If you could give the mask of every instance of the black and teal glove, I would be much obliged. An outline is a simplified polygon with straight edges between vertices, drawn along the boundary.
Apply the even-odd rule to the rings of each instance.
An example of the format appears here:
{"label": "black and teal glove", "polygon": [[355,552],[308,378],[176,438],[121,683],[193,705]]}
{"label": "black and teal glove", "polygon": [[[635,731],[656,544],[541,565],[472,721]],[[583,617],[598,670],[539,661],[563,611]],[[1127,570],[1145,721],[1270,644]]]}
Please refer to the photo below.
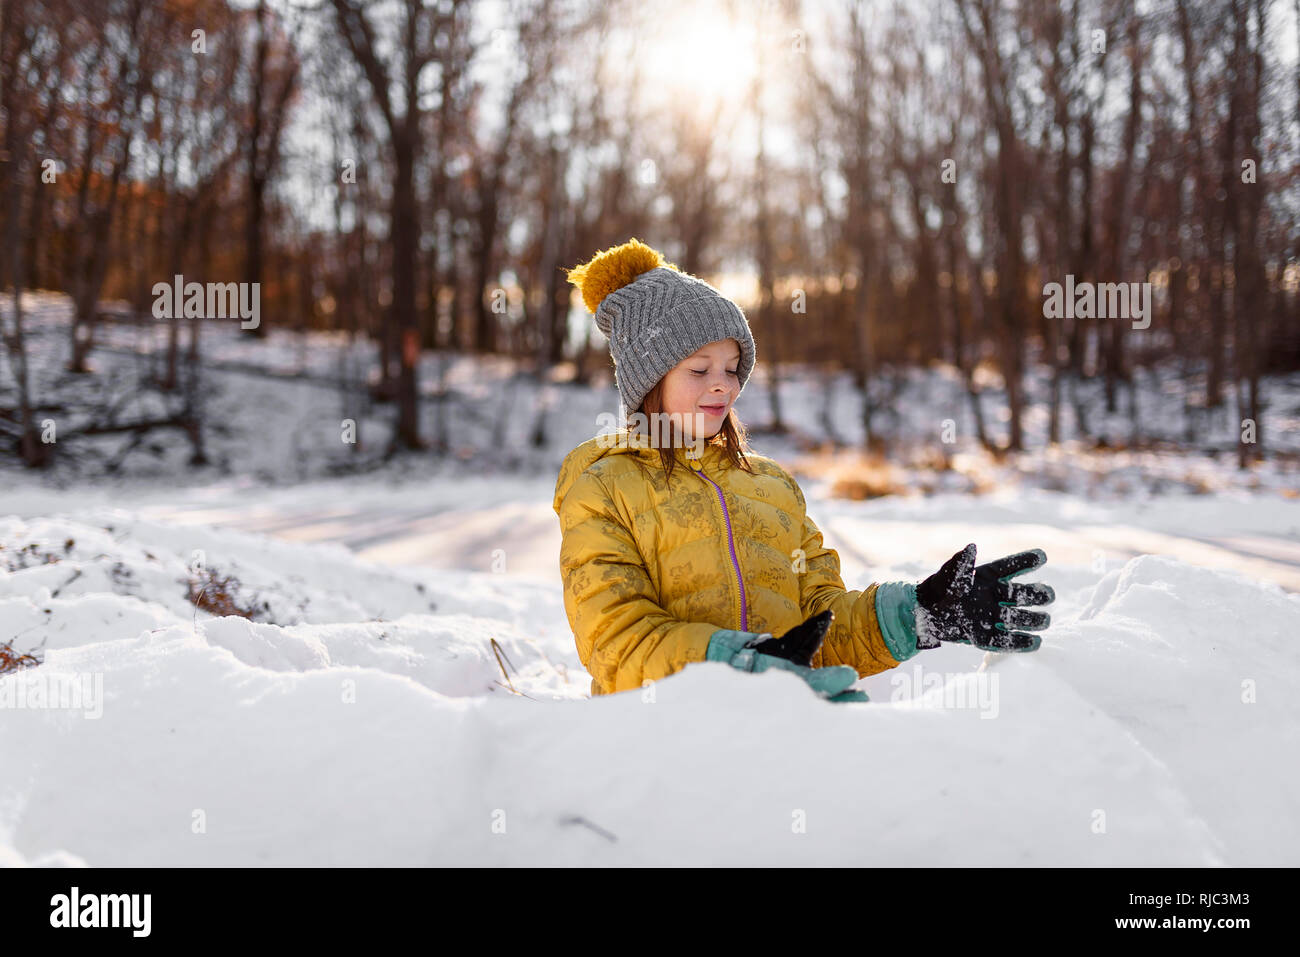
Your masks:
{"label": "black and teal glove", "polygon": [[763,654],[779,657],[806,667],[811,667],[813,658],[825,639],[834,618],[834,612],[829,609],[812,616],[805,621],[786,632],[782,637],[776,638],[766,633],[767,637],[753,644],[754,649]]}
{"label": "black and teal glove", "polygon": [[864,702],[869,700],[865,693],[845,690],[859,679],[857,672],[849,666],[811,667],[812,658],[820,647],[833,619],[833,611],[827,610],[814,616],[777,638],[768,633],[755,633],[722,629],[712,633],[705,660],[723,662],[743,671],[759,672],[774,668],[796,673],[820,696],[834,702]]}
{"label": "black and teal glove", "polygon": [[1041,638],[1028,632],[1045,630],[1051,623],[1047,613],[1028,610],[1026,606],[1046,606],[1056,599],[1052,587],[1039,583],[1013,583],[1010,579],[1042,566],[1048,558],[1041,549],[1033,549],[976,566],[976,546],[972,543],[956,554],[934,574],[915,587],[915,632],[917,649],[938,647],[942,642],[967,643],[983,650],[1001,652],[1030,652],[1040,648]]}

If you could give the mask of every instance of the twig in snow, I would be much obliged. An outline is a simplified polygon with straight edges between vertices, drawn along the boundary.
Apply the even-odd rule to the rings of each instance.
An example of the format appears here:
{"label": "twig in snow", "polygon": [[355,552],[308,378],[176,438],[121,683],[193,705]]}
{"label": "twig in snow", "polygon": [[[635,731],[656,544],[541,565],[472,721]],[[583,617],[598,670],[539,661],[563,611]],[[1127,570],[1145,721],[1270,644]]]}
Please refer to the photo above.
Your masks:
{"label": "twig in snow", "polygon": [[505,688],[518,696],[524,697],[530,700],[536,701],[537,699],[524,693],[508,687],[501,682],[494,679],[492,683],[500,687]]}
{"label": "twig in snow", "polygon": [[[505,664],[502,659],[509,660],[505,655],[504,651],[494,637],[491,637],[490,643],[496,657],[501,670],[511,691],[517,694],[519,693],[514,687],[510,680]],[[510,665],[513,669],[513,664]]]}
{"label": "twig in snow", "polygon": [[51,597],[58,597],[62,590],[83,575],[81,569],[76,569],[70,577],[51,593]]}
{"label": "twig in snow", "polygon": [[559,823],[562,825],[580,825],[588,828],[611,842],[617,842],[617,837],[609,832],[580,816],[572,815],[560,819]]}

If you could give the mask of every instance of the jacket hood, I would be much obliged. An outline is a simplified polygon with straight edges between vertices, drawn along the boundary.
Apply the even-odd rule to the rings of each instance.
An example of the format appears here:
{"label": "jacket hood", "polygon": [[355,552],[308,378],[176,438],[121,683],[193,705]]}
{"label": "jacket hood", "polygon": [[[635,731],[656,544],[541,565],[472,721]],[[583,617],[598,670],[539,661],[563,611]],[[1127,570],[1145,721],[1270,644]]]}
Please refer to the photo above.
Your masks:
{"label": "jacket hood", "polygon": [[[595,436],[585,441],[567,454],[560,469],[553,500],[553,508],[558,516],[561,505],[569,490],[581,475],[594,463],[609,455],[637,455],[660,465],[659,449],[634,446],[629,440],[630,430],[623,428]],[[714,456],[721,456],[721,446],[706,443],[703,458],[704,463],[712,464]],[[686,463],[688,448],[677,447],[677,461]]]}

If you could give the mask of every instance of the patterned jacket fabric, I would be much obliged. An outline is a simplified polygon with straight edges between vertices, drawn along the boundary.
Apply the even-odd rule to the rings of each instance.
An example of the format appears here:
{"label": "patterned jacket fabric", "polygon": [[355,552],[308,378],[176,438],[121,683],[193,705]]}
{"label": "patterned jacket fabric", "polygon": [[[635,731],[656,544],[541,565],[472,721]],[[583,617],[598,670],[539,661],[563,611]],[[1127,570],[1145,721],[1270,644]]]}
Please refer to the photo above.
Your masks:
{"label": "patterned jacket fabric", "polygon": [[658,449],[637,447],[624,429],[588,439],[565,456],[552,501],[563,532],[560,559],[565,607],[581,660],[592,677],[591,695],[634,689],[704,660],[712,633],[720,628],[779,635],[827,607],[834,611],[834,622],[812,666],[846,664],[864,676],[892,668],[916,648],[891,648],[876,617],[876,583],[863,590],[847,590],[841,578],[838,553],[824,546],[821,532],[806,511],[806,500],[794,478],[771,458],[751,453],[746,457],[754,473],[732,466],[719,445],[705,444],[702,456],[678,447],[671,480],[667,480]]}

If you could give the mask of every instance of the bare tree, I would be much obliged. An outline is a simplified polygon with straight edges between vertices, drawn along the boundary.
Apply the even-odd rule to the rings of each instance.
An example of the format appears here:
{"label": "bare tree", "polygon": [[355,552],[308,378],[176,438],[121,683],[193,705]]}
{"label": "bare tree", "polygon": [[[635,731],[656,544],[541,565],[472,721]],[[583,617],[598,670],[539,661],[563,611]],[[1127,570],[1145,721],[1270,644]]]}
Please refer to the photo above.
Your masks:
{"label": "bare tree", "polygon": [[[282,140],[291,102],[297,88],[300,66],[293,40],[284,34],[281,20],[269,11],[266,0],[258,0],[254,18],[255,24],[249,81],[250,105],[245,142],[248,189],[248,211],[246,223],[246,254],[243,277],[250,285],[262,282],[265,201],[268,184],[276,173],[282,154]],[[269,324],[260,323],[245,332],[262,338],[269,334]]]}
{"label": "bare tree", "polygon": [[[161,45],[175,41],[180,33],[173,8],[143,0],[115,0],[102,6],[91,6],[85,14],[100,39],[90,45],[82,71],[80,108],[85,112],[80,121],[85,132],[83,146],[74,171],[78,178],[74,219],[60,224],[72,237],[68,266],[75,310],[71,331],[70,372],[86,373],[86,359],[93,346],[98,300],[110,262],[110,233],[122,196],[124,179],[141,126],[141,103],[151,93]],[[91,92],[103,92],[108,100],[102,107],[94,105]],[[107,176],[97,172],[107,164]]]}
{"label": "bare tree", "polygon": [[[422,154],[422,98],[428,94],[420,85],[425,68],[436,59],[439,42],[446,42],[465,0],[451,0],[450,9],[426,6],[419,0],[401,0],[402,15],[391,43],[391,55],[382,54],[377,32],[366,7],[350,0],[332,0],[339,30],[350,52],[366,78],[372,96],[383,117],[389,133],[389,147],[394,168],[390,221],[390,238],[393,254],[391,324],[399,333],[398,419],[394,442],[411,449],[421,448],[416,370],[420,348],[416,294],[416,271],[420,232],[415,180],[416,159]],[[391,74],[386,62],[393,63]]]}

